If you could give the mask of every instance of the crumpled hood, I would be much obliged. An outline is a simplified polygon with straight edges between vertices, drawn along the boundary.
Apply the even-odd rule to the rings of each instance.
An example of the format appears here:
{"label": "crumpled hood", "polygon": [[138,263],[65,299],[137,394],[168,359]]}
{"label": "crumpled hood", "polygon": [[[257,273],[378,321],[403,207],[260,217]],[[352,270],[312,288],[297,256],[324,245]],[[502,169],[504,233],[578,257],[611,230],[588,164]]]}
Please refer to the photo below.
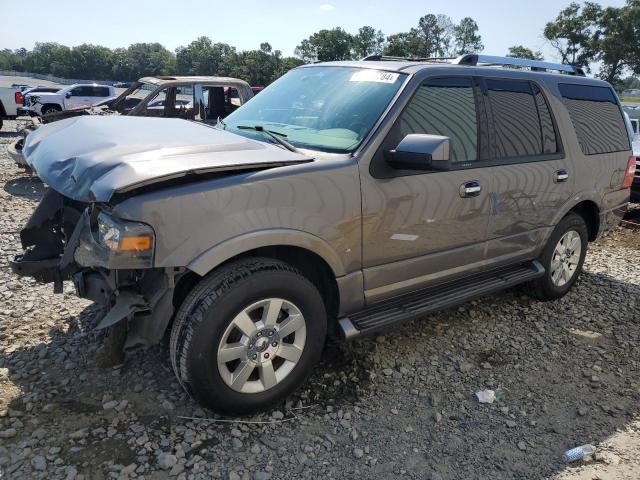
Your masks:
{"label": "crumpled hood", "polygon": [[26,161],[42,180],[59,193],[75,200],[106,202],[116,193],[179,177],[206,173],[265,168],[308,162],[312,159],[300,154],[199,123],[178,119],[119,116],[82,116],[66,119],[42,126],[28,135],[25,141],[23,151]]}

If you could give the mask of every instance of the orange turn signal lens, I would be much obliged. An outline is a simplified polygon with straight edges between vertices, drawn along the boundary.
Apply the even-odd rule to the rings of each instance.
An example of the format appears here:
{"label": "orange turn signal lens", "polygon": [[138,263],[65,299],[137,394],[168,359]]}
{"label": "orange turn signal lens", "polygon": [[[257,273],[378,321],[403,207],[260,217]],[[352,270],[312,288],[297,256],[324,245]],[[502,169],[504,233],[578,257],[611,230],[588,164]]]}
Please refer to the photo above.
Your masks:
{"label": "orange turn signal lens", "polygon": [[150,250],[152,247],[152,240],[150,236],[145,235],[141,236],[126,236],[121,239],[119,245],[118,250],[122,252],[125,251],[141,251]]}

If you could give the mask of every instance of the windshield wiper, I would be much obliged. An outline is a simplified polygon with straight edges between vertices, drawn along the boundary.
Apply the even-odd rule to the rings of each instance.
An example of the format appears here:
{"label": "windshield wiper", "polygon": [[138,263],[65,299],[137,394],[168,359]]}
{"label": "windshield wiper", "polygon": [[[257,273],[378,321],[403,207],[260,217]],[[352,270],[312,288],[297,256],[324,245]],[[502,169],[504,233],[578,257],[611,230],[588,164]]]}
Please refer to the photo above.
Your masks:
{"label": "windshield wiper", "polygon": [[262,133],[268,136],[281,146],[292,152],[298,152],[298,150],[291,144],[281,137],[287,137],[287,135],[283,133],[266,129],[260,125],[250,126],[240,125],[235,128],[242,130],[251,130]]}

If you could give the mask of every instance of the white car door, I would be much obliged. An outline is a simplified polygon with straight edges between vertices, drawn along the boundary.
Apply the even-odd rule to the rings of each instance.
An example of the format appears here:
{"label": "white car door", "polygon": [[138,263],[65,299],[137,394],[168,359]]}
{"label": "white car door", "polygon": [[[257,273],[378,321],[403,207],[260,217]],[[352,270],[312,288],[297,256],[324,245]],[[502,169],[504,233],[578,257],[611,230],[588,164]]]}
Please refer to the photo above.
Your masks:
{"label": "white car door", "polygon": [[79,86],[70,90],[65,96],[65,110],[84,108],[91,106],[93,101],[93,87],[89,86]]}
{"label": "white car door", "polygon": [[102,101],[111,96],[111,93],[109,88],[105,86],[95,86],[91,88],[90,105],[94,105]]}

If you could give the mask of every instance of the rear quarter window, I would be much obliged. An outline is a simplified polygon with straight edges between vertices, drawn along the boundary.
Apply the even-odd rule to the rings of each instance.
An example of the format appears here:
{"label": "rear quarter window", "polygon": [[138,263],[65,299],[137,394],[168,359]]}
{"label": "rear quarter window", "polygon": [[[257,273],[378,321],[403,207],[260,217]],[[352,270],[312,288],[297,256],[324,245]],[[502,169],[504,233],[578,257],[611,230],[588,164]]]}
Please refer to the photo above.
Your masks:
{"label": "rear quarter window", "polygon": [[629,139],[623,116],[616,98],[611,88],[587,85],[569,84],[558,84],[559,89],[569,113],[582,151],[586,155],[591,155],[625,151],[630,149]]}

